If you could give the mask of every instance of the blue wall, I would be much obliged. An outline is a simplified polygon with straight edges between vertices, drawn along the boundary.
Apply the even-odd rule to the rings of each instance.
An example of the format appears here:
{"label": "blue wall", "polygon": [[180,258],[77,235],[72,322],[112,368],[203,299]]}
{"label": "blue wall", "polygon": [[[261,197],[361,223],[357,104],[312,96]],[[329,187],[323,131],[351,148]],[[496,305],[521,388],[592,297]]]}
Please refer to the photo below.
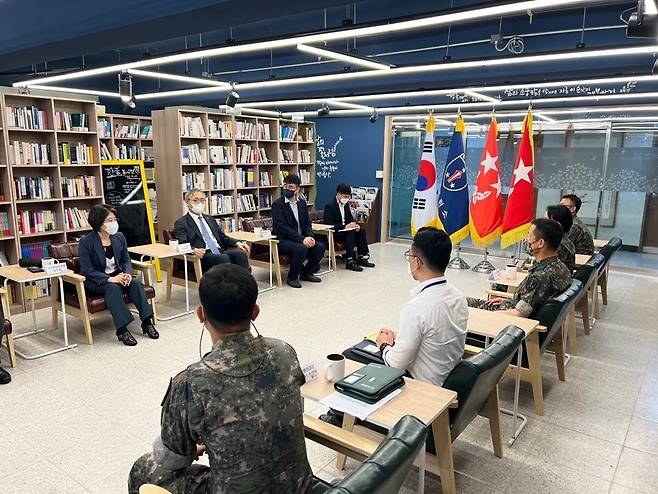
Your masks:
{"label": "blue wall", "polygon": [[381,195],[382,179],[375,178],[375,171],[383,169],[384,123],[384,117],[379,118],[374,124],[370,123],[367,116],[346,118],[332,117],[315,119],[318,138],[317,141],[317,190],[316,209],[323,209],[325,204],[334,198],[336,187],[339,183],[344,182],[354,186],[363,186],[378,187]]}

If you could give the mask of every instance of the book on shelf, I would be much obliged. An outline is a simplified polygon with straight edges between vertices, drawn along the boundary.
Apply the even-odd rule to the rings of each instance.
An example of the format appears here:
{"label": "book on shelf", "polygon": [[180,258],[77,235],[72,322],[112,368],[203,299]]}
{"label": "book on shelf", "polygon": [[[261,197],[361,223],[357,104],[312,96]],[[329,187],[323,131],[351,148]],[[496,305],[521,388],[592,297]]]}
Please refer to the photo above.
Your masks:
{"label": "book on shelf", "polygon": [[71,144],[67,142],[58,143],[58,158],[59,162],[66,165],[77,164],[92,164],[94,161],[94,157],[93,148],[83,143]]}
{"label": "book on shelf", "polygon": [[299,189],[298,198],[299,198],[303,200],[308,204],[306,205],[311,205],[310,197],[310,193],[311,191],[309,187],[305,187],[303,186]]}
{"label": "book on shelf", "polygon": [[233,160],[232,146],[209,146],[209,159],[210,163],[217,164],[231,164]]}
{"label": "book on shelf", "polygon": [[85,209],[80,209],[76,207],[72,208],[64,208],[64,222],[66,230],[71,230],[83,228],[90,228],[88,221],[88,215],[89,211]]}
{"label": "book on shelf", "polygon": [[294,163],[294,154],[293,150],[283,149],[279,148],[279,153],[278,151],[279,158],[279,162],[282,163]]}
{"label": "book on shelf", "polygon": [[81,197],[96,196],[97,194],[96,183],[96,179],[94,176],[82,175],[74,177],[61,177],[62,196],[67,198],[76,197]]}
{"label": "book on shelf", "polygon": [[207,153],[206,149],[200,148],[198,144],[193,144],[191,145],[187,145],[181,146],[181,162],[184,164],[198,164],[205,163],[208,161],[206,159]]}
{"label": "book on shelf", "polygon": [[209,118],[208,123],[208,136],[211,138],[221,138],[228,139],[232,138],[232,121],[221,121],[223,120],[215,121]]}
{"label": "book on shelf", "polygon": [[51,199],[55,197],[54,186],[54,181],[52,177],[33,177],[19,176],[14,178],[14,183],[17,200]]}
{"label": "book on shelf", "polygon": [[114,138],[126,138],[137,139],[139,136],[139,127],[138,123],[132,123],[128,124],[120,123],[116,123],[114,130]]}
{"label": "book on shelf", "polygon": [[270,127],[271,126],[267,123],[258,123],[257,126],[257,139],[262,140],[271,140]]}
{"label": "book on shelf", "polygon": [[48,279],[42,279],[31,283],[33,284],[23,286],[23,291],[26,300],[36,300],[40,298],[50,297],[50,285]]}
{"label": "book on shelf", "polygon": [[300,178],[302,184],[312,184],[311,179],[311,174],[308,170],[298,169],[298,174]]}
{"label": "book on shelf", "polygon": [[235,139],[255,139],[256,133],[256,127],[255,123],[236,120],[234,123],[235,125]]}
{"label": "book on shelf", "polygon": [[88,115],[85,113],[73,113],[62,111],[55,111],[55,129],[62,131],[72,131],[85,132],[89,131],[89,126]]}
{"label": "book on shelf", "polygon": [[50,242],[44,241],[37,242],[25,243],[21,245],[21,257],[31,257],[35,259],[41,259],[48,256],[48,243]]}
{"label": "book on shelf", "polygon": [[119,146],[115,146],[116,151],[117,159],[124,160],[138,160],[138,152],[136,144],[125,145],[127,144],[120,144]]}
{"label": "book on shelf", "polygon": [[154,161],[155,156],[154,151],[154,147],[150,146],[141,146],[140,149],[140,159],[143,161]]}
{"label": "book on shelf", "polygon": [[256,202],[256,198],[255,200],[254,194],[238,194],[238,212],[252,211],[257,209]]}
{"label": "book on shelf", "polygon": [[140,139],[152,139],[153,135],[153,129],[152,125],[144,125],[140,130]]}
{"label": "book on shelf", "polygon": [[258,162],[261,163],[272,163],[272,161],[267,157],[265,149],[259,147],[258,150]]}
{"label": "book on shelf", "polygon": [[47,115],[45,111],[33,106],[29,107],[17,107],[7,106],[5,110],[7,126],[23,129],[32,130],[43,130],[48,129],[48,124]]}
{"label": "book on shelf", "polygon": [[188,191],[194,189],[198,189],[205,190],[205,172],[187,172],[182,174],[182,186],[184,191]]}
{"label": "book on shelf", "polygon": [[210,196],[209,207],[210,215],[225,214],[229,214],[235,212],[234,195],[214,194]]}
{"label": "book on shelf", "polygon": [[310,142],[314,141],[314,134],[313,127],[303,127],[301,128],[300,129],[300,137],[301,135],[303,141]]}
{"label": "book on shelf", "polygon": [[258,206],[260,209],[265,208],[271,208],[272,200],[272,194],[270,193],[259,193],[258,200]]}
{"label": "book on shelf", "polygon": [[153,167],[145,167],[144,171],[145,171],[146,180],[149,181],[155,181],[155,168]]}
{"label": "book on shelf", "polygon": [[40,165],[50,164],[50,155],[51,149],[50,144],[46,144],[12,141],[9,147],[9,156],[11,165],[25,165],[42,164]]}
{"label": "book on shelf", "polygon": [[105,142],[100,142],[100,144],[101,160],[105,161],[113,159],[111,154]]}
{"label": "book on shelf", "polygon": [[268,172],[259,172],[259,185],[262,186],[270,186],[274,185],[273,182],[273,178],[272,173]]}
{"label": "book on shelf", "polygon": [[297,129],[293,127],[290,127],[282,126],[280,130],[281,137],[281,140],[286,141],[294,141],[297,135]]}
{"label": "book on shelf", "polygon": [[11,236],[10,226],[9,221],[9,212],[0,212],[0,238],[3,238]]}
{"label": "book on shelf", "polygon": [[206,137],[206,135],[202,121],[201,117],[190,117],[179,115],[179,129],[181,137]]}
{"label": "book on shelf", "polygon": [[[5,267],[10,265],[9,261],[4,251],[0,251],[0,266]],[[8,285],[7,288],[9,288],[13,285]]]}
{"label": "book on shelf", "polygon": [[287,170],[280,170],[279,174],[280,176],[280,183],[283,184],[284,182],[284,178],[288,176],[291,173]]}
{"label": "book on shelf", "polygon": [[242,144],[236,147],[236,163],[243,164],[247,164],[258,163],[259,158],[258,151],[250,145],[246,144]]}
{"label": "book on shelf", "polygon": [[215,218],[218,224],[223,230],[227,233],[238,231],[238,221],[234,218]]}
{"label": "book on shelf", "polygon": [[55,212],[50,210],[34,211],[28,211],[20,210],[17,212],[18,230],[21,235],[27,235],[46,232],[56,230],[56,221]]}
{"label": "book on shelf", "polygon": [[108,119],[99,119],[97,123],[97,132],[100,138],[112,138],[112,122]]}
{"label": "book on shelf", "polygon": [[311,164],[311,154],[310,150],[301,149],[300,148],[299,153],[300,162],[304,164]]}
{"label": "book on shelf", "polygon": [[237,183],[239,188],[252,187],[256,187],[255,180],[255,174],[253,169],[247,169],[241,168],[237,170]]}
{"label": "book on shelf", "polygon": [[216,168],[211,170],[210,176],[211,182],[211,189],[215,190],[222,189],[232,189],[234,186],[233,173],[233,169]]}

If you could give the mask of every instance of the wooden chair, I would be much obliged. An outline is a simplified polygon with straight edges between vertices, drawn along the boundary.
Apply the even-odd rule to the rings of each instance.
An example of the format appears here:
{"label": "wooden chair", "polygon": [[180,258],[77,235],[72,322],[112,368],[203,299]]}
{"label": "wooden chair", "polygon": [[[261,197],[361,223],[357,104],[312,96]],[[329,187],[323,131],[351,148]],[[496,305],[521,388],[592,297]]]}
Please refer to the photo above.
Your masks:
{"label": "wooden chair", "polygon": [[[168,302],[171,298],[172,285],[185,287],[185,279],[183,262],[188,262],[188,287],[198,289],[198,282],[202,276],[202,271],[201,260],[194,256],[189,256],[186,261],[179,258],[170,258],[167,265],[166,296]],[[176,240],[175,230],[162,230],[164,244],[169,244],[169,240]]]}
{"label": "wooden chair", "polygon": [[[249,257],[249,264],[252,266],[270,269],[270,256],[269,245],[254,243],[251,246],[251,251]],[[282,283],[281,266],[289,266],[291,257],[285,254],[280,254],[278,250],[278,240],[272,240],[272,262],[274,263],[273,270],[276,277],[278,286],[283,287]],[[259,228],[272,230],[273,223],[271,218],[243,218],[241,224],[242,230],[248,232],[253,232],[255,228]]]}
{"label": "wooden chair", "polygon": [[[61,262],[65,262],[67,266],[73,273],[62,277],[65,283],[64,300],[67,315],[72,315],[82,321],[88,345],[93,344],[91,321],[99,314],[108,310],[103,296],[97,296],[87,295],[84,288],[85,277],[79,274],[80,270],[80,262],[78,252],[79,245],[77,241],[61,243],[52,243],[48,245],[49,256]],[[155,290],[151,283],[151,273],[153,269],[153,264],[132,260],[133,267],[136,272],[142,275],[146,295],[152,306],[154,320],[157,316],[155,298]],[[52,302],[52,324],[55,328],[58,323],[58,314],[60,310],[59,290],[52,290],[51,298]],[[124,302],[131,303],[130,298],[124,293]]]}
{"label": "wooden chair", "polygon": [[[6,336],[6,343],[11,367],[16,367],[16,357],[12,333],[12,325],[10,320],[4,317],[2,332],[0,335],[0,345],[2,342],[2,333]],[[10,314],[8,304],[7,293],[4,288],[0,288],[0,301],[2,306],[3,314]]]}

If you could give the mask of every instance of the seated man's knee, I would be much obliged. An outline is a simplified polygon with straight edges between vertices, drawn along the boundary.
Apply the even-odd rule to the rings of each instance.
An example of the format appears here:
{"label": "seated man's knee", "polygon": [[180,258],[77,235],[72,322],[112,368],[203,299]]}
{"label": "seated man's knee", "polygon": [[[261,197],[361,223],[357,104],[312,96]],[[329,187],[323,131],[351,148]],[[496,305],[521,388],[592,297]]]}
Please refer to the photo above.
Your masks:
{"label": "seated man's knee", "polygon": [[129,494],[136,494],[139,492],[139,488],[144,484],[153,483],[152,474],[156,469],[157,465],[155,461],[152,453],[146,453],[135,462],[130,470],[128,484]]}
{"label": "seated man's knee", "polygon": [[115,283],[108,282],[106,288],[106,293],[118,293],[122,291],[122,285]]}

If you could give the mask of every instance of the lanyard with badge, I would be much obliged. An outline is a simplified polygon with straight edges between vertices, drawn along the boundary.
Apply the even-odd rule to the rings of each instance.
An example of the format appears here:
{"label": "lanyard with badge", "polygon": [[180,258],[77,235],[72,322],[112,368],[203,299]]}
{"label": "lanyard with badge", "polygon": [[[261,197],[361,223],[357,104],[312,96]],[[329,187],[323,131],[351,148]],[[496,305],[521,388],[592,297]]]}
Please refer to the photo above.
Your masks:
{"label": "lanyard with badge", "polygon": [[445,279],[443,280],[436,281],[427,285],[420,290],[419,294],[423,292],[425,290],[431,287],[439,285],[445,284],[448,282]]}

